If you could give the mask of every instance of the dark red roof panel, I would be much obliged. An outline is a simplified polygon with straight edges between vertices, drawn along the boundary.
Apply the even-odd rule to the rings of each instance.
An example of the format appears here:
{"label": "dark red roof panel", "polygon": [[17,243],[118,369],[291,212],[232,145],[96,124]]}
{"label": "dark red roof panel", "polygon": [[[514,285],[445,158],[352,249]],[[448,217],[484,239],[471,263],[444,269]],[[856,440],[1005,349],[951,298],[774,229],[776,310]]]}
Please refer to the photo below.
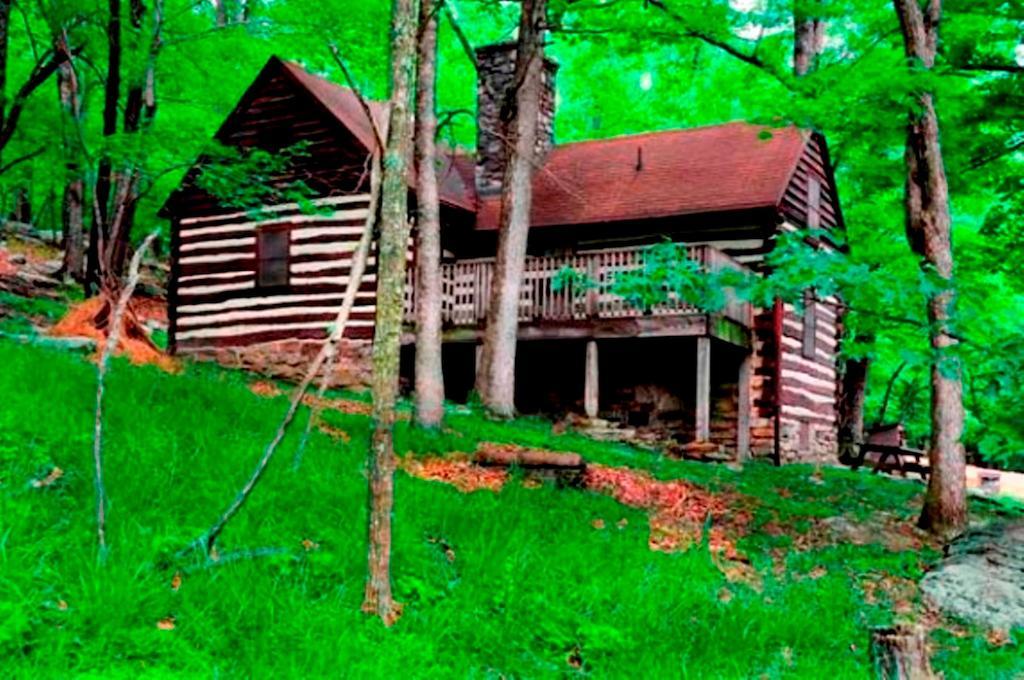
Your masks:
{"label": "dark red roof panel", "polygon": [[[808,134],[794,127],[774,128],[739,122],[709,127],[657,132],[555,146],[534,176],[531,226],[589,224],[778,206],[806,145]],[[496,229],[499,223],[500,197],[490,196],[479,200],[477,229]]]}

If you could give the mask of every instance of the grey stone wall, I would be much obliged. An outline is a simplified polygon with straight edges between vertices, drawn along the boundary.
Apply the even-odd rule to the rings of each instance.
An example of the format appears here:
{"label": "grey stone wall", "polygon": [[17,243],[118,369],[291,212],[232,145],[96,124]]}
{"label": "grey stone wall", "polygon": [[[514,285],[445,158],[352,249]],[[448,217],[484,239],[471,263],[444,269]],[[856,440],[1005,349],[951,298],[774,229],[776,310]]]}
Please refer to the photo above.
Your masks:
{"label": "grey stone wall", "polygon": [[[476,51],[478,63],[477,157],[476,178],[478,192],[482,194],[494,194],[500,191],[508,154],[509,131],[508,120],[513,113],[516,49],[514,42],[481,47]],[[558,67],[554,61],[545,59],[536,148],[537,158],[542,158],[554,146],[555,78]]]}

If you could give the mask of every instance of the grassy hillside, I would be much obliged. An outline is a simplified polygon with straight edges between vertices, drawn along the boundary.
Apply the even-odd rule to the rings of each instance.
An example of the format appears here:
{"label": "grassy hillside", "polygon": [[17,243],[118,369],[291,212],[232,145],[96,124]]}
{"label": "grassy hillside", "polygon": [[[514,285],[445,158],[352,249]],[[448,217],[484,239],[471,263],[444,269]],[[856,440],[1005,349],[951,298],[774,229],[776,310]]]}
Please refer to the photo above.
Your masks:
{"label": "grassy hillside", "polygon": [[[291,436],[248,505],[221,538],[221,562],[174,564],[170,556],[206,529],[244,480],[284,411],[285,399],[254,396],[244,375],[195,366],[176,376],[116,361],[110,376],[106,452],[110,555],[103,567],[95,560],[91,447],[95,369],[83,356],[0,341],[0,668],[4,676],[379,677],[750,677],[866,677],[868,627],[922,614],[914,583],[938,553],[908,527],[919,509],[921,485],[828,469],[819,483],[808,468],[750,465],[743,471],[660,459],[650,452],[555,434],[542,420],[493,425],[467,410],[452,410],[447,433],[430,437],[401,425],[399,452],[424,455],[473,450],[480,441],[504,441],[577,452],[608,465],[644,467],[661,479],[686,478],[742,507],[735,537],[742,560],[722,561],[703,543],[672,554],[650,550],[647,514],[594,492],[508,482],[501,491],[460,492],[449,485],[397,474],[393,578],[405,614],[390,631],[359,612],[365,567],[365,455],[369,422],[364,415],[326,412],[332,436],[314,430],[298,471],[291,467],[297,436]],[[936,636],[936,665],[950,677],[1015,677],[1024,672],[1020,644],[987,642],[984,633],[948,623]],[[65,474],[48,486],[33,486],[56,466]]]}

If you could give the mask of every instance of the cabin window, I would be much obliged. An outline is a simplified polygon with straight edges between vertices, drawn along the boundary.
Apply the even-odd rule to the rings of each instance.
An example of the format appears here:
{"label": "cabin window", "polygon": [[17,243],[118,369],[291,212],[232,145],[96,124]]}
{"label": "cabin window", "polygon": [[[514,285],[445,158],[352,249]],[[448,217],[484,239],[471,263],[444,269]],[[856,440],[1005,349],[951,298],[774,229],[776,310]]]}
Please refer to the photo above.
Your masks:
{"label": "cabin window", "polygon": [[815,359],[816,339],[817,324],[816,321],[816,305],[813,291],[809,290],[804,293],[803,339],[802,337],[802,353],[805,358],[811,359]]}
{"label": "cabin window", "polygon": [[811,176],[808,181],[807,210],[807,227],[810,229],[818,229],[821,223],[820,209],[821,195],[821,182],[817,177]]}
{"label": "cabin window", "polygon": [[262,287],[280,287],[287,286],[289,282],[289,257],[290,231],[286,228],[266,228],[257,231],[257,286]]}

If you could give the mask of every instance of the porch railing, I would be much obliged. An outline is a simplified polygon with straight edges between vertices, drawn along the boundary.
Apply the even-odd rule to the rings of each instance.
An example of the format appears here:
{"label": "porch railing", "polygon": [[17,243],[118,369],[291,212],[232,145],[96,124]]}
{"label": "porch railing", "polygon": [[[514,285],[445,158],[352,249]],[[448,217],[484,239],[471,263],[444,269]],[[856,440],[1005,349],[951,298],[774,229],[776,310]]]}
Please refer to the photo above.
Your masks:
{"label": "porch railing", "polygon": [[[666,300],[647,309],[635,306],[625,299],[606,290],[619,274],[643,268],[647,249],[643,247],[624,248],[578,252],[573,254],[527,257],[520,291],[519,322],[568,321],[598,318],[625,318],[649,315],[662,316],[705,313],[700,308],[673,295]],[[495,263],[493,258],[456,261],[442,265],[442,322],[450,326],[475,326],[485,321],[492,291]],[[686,247],[688,258],[697,262],[709,272],[729,268],[741,270],[746,268],[721,251],[705,244]],[[751,326],[751,304],[736,298],[727,291],[727,304],[720,314],[745,326]],[[405,316],[407,323],[415,320],[415,268],[410,262],[405,297]],[[567,267],[599,285],[594,287],[571,282],[559,287],[554,283]]]}

